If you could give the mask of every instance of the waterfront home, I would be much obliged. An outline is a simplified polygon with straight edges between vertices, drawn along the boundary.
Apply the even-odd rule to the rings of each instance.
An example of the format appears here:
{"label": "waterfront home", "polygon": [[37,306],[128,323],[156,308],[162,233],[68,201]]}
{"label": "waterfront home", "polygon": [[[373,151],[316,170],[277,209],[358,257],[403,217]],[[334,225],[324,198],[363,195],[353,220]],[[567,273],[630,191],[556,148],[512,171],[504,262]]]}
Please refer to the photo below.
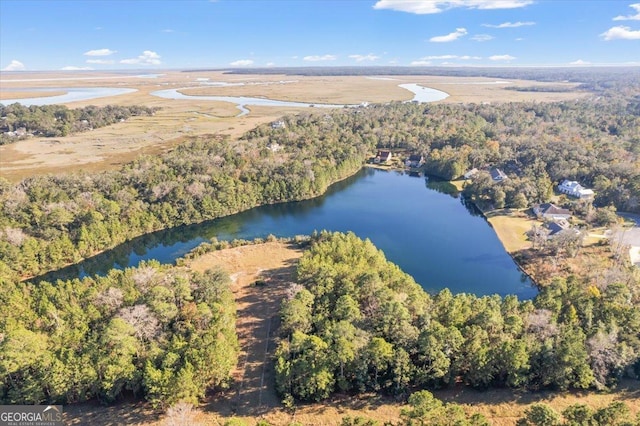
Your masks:
{"label": "waterfront home", "polygon": [[423,156],[418,154],[413,154],[409,156],[405,162],[405,165],[408,167],[417,168],[423,165],[425,160]]}
{"label": "waterfront home", "polygon": [[478,173],[478,169],[476,168],[474,168],[468,171],[463,175],[464,179],[469,179],[474,176]]}
{"label": "waterfront home", "polygon": [[499,169],[497,168],[491,168],[490,173],[491,177],[494,182],[501,182],[507,179],[508,179],[507,175]]}
{"label": "waterfront home", "polygon": [[571,181],[566,179],[557,186],[558,190],[562,193],[578,198],[589,198],[594,196],[594,191],[586,188],[581,185],[576,181]]}
{"label": "waterfront home", "polygon": [[545,203],[536,205],[532,209],[535,215],[541,218],[546,219],[552,220],[565,219],[569,219],[572,215],[571,211],[566,209],[560,208],[556,206],[552,203]]}
{"label": "waterfront home", "polygon": [[374,163],[386,163],[390,161],[392,157],[392,153],[389,151],[378,151],[376,156],[374,159]]}

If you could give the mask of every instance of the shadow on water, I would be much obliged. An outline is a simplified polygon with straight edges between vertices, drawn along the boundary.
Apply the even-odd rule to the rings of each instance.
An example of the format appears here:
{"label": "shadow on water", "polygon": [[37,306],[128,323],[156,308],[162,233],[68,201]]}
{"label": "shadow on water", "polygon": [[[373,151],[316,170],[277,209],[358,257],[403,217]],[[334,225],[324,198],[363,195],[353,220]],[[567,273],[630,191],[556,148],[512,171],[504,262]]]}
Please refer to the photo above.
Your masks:
{"label": "shadow on water", "polygon": [[432,176],[425,176],[425,185],[428,189],[436,191],[436,192],[452,196],[453,198],[457,198],[460,196],[460,192],[457,187],[448,181],[442,180]]}

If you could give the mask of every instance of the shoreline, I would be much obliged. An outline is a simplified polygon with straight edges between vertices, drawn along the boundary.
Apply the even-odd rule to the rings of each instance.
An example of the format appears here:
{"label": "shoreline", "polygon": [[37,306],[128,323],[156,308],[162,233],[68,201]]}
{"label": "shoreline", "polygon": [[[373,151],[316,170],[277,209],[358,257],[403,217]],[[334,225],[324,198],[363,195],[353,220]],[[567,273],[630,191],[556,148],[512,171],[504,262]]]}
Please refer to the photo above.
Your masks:
{"label": "shoreline", "polygon": [[149,232],[129,237],[124,241],[97,251],[90,256],[82,259],[79,262],[69,263],[61,267],[43,272],[39,274],[27,277],[18,277],[18,282],[28,282],[32,281],[37,282],[43,281],[45,276],[61,273],[66,269],[81,265],[85,262],[90,260],[100,255],[115,249],[120,246],[131,242],[136,239],[153,234],[157,232],[161,232],[168,231],[172,229],[178,229],[185,226],[192,226],[234,215],[256,208],[263,206],[274,205],[311,200],[325,195],[330,187],[354,176],[362,171],[365,167],[360,167],[354,172],[340,178],[328,184],[321,193],[310,196],[305,198],[288,200],[272,203],[259,204],[254,206],[218,217],[191,223],[187,223],[173,227],[159,229]]}

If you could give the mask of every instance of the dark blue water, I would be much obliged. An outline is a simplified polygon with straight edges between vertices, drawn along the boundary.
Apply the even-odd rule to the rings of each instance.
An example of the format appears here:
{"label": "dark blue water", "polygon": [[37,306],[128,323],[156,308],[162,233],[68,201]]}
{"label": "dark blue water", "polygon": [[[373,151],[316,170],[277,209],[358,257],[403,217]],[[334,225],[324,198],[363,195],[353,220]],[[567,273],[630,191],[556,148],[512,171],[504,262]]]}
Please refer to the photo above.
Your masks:
{"label": "dark blue water", "polygon": [[141,260],[156,259],[163,263],[171,263],[201,243],[215,237],[220,240],[251,239],[271,234],[280,237],[310,234],[316,230],[352,231],[360,237],[369,239],[384,252],[387,258],[400,266],[428,291],[436,291],[447,287],[454,293],[467,292],[479,295],[496,294],[515,294],[522,298],[530,298],[537,292],[506,252],[492,229],[483,217],[452,192],[453,187],[445,182],[433,182],[423,177],[413,177],[403,173],[365,169],[353,177],[332,186],[326,195],[312,200],[261,207],[214,221],[146,235],[73,267],[64,272],[68,275],[105,274],[109,269],[137,265]]}

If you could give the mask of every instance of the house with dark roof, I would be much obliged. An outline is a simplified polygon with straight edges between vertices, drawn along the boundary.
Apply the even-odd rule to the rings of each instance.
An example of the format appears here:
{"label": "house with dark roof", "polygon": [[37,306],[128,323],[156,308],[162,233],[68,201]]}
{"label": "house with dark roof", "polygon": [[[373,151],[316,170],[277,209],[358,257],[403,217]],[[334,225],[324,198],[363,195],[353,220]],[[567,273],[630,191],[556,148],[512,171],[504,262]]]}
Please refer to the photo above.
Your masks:
{"label": "house with dark roof", "polygon": [[423,165],[425,160],[423,156],[419,154],[413,154],[409,156],[405,162],[405,165],[408,167],[417,168]]}
{"label": "house with dark roof", "polygon": [[392,153],[389,151],[378,151],[376,156],[374,159],[374,163],[386,163],[390,161],[392,157]]}
{"label": "house with dark roof", "polygon": [[548,228],[550,232],[548,237],[552,237],[560,232],[565,230],[570,229],[570,225],[566,220],[562,219],[554,221],[553,221],[546,224],[547,230]]}
{"label": "house with dark roof", "polygon": [[491,168],[490,173],[491,177],[494,182],[501,182],[507,179],[508,179],[507,175],[499,169],[497,168]]}
{"label": "house with dark roof", "polygon": [[544,203],[533,206],[533,210],[534,214],[540,218],[551,220],[565,219],[569,219],[572,215],[571,211],[569,210],[558,207],[552,203]]}

